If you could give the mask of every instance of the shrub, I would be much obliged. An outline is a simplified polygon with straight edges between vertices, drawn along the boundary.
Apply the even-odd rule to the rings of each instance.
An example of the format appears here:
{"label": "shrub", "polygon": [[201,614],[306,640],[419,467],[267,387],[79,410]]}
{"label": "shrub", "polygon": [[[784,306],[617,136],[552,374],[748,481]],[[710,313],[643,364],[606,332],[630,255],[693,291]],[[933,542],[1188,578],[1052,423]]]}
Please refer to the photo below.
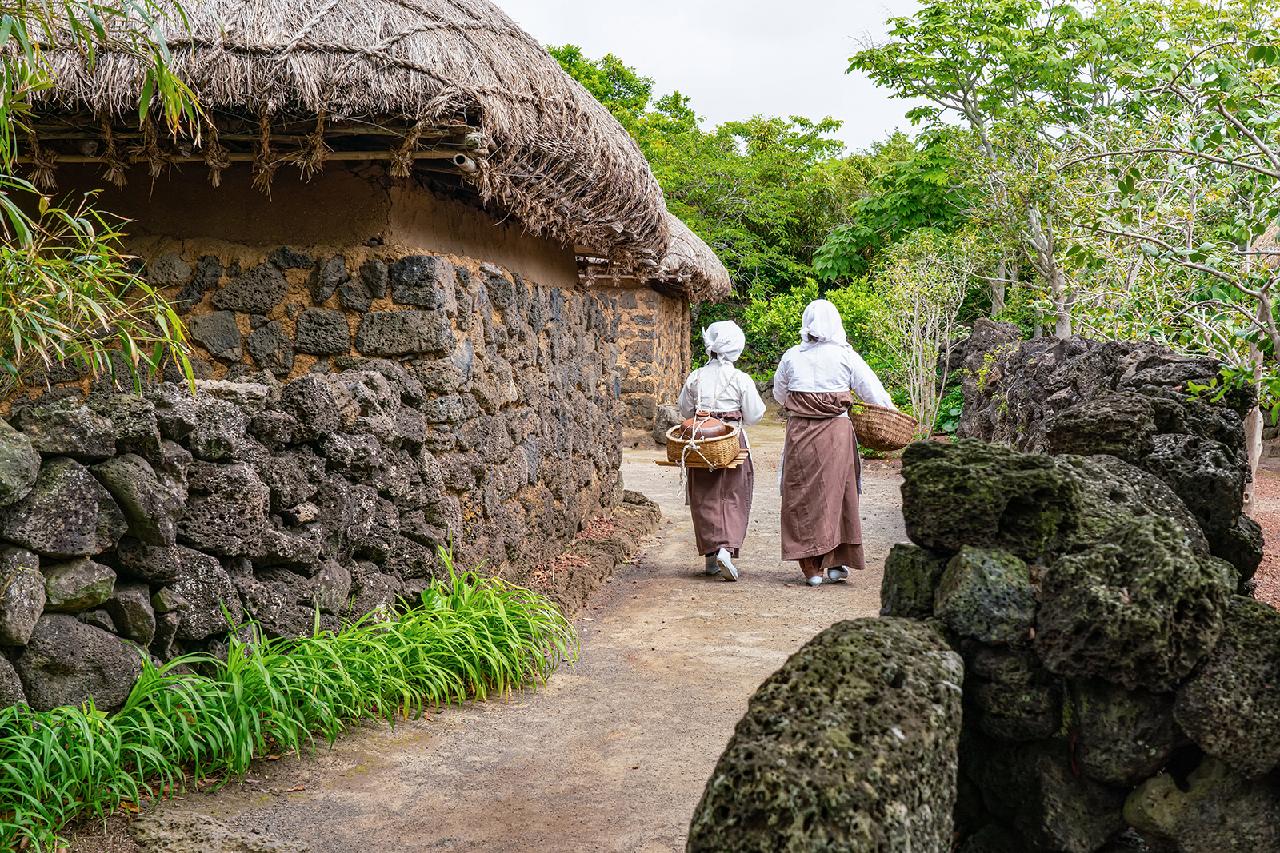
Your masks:
{"label": "shrub", "polygon": [[368,619],[336,633],[316,631],[313,636],[292,640],[268,639],[250,626],[248,641],[232,637],[226,661],[206,655],[186,656],[158,668],[143,654],[143,671],[123,709],[110,717],[90,705],[37,712],[22,704],[0,710],[0,849],[56,849],[60,828],[82,815],[106,816],[126,803],[212,778],[244,775],[254,759],[270,752],[299,751],[321,739],[330,743],[353,721],[372,719],[388,721],[419,715],[429,708],[542,684],[562,661],[575,659],[578,646],[573,628],[547,598],[499,580],[452,572],[449,580],[427,588],[416,607],[386,622]]}
{"label": "shrub", "polygon": [[34,99],[51,85],[50,47],[78,51],[91,66],[106,49],[135,60],[144,80],[137,108],[140,125],[149,120],[175,134],[183,130],[197,143],[206,117],[191,90],[173,74],[160,20],[185,22],[185,14],[176,0],[13,0],[0,7],[0,43],[6,51],[0,69],[0,398],[42,365],[69,362],[95,376],[122,366],[134,379],[172,359],[190,376],[181,322],[161,297],[134,273],[131,262],[119,249],[120,234],[110,218],[91,209],[90,198],[56,204],[46,193],[54,183],[50,168],[33,162],[30,181],[18,177],[19,154],[18,140],[30,134]]}
{"label": "shrub", "polygon": [[921,438],[933,432],[948,382],[948,370],[938,366],[949,364],[949,352],[957,336],[957,319],[973,274],[973,256],[967,238],[921,229],[896,245],[890,254],[891,260],[880,275],[888,287],[887,325],[894,330],[901,358],[900,378],[906,387],[912,412],[920,423]]}
{"label": "shrub", "polygon": [[859,280],[847,286],[821,292],[816,282],[808,281],[805,285],[767,299],[752,299],[743,313],[742,322],[748,345],[740,366],[758,378],[770,377],[783,354],[798,343],[804,309],[814,299],[825,298],[831,301],[840,312],[849,342],[886,382],[897,368],[893,330],[885,324],[886,301],[867,281]]}

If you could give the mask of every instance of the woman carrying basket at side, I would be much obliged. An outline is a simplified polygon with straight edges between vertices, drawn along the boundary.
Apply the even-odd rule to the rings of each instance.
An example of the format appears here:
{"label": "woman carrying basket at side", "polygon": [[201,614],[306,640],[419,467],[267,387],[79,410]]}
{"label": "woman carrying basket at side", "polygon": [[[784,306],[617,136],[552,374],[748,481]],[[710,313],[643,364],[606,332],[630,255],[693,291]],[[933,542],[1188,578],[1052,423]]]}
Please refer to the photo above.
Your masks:
{"label": "woman carrying basket at side", "polygon": [[[688,468],[688,499],[699,553],[705,555],[705,573],[710,576],[718,574],[728,581],[738,581],[739,573],[734,563],[745,538],[751,509],[755,473],[749,457],[739,468],[711,470]],[[734,322],[715,322],[702,332],[709,360],[707,365],[694,371],[687,379],[677,403],[683,418],[690,418],[702,411],[723,422],[743,427],[756,424],[764,415],[765,407],[753,379],[733,366],[745,348],[745,335]],[[749,447],[744,429],[740,431],[741,447]]]}
{"label": "woman carrying basket at side", "polygon": [[851,390],[865,403],[896,409],[879,378],[847,343],[843,324],[835,305],[823,299],[812,302],[804,311],[800,344],[785,353],[775,373],[774,396],[788,413],[781,477],[782,500],[781,529],[783,560],[798,561],[810,587],[847,579],[850,568],[865,569],[859,508],[860,468],[857,440],[848,412],[852,403]]}

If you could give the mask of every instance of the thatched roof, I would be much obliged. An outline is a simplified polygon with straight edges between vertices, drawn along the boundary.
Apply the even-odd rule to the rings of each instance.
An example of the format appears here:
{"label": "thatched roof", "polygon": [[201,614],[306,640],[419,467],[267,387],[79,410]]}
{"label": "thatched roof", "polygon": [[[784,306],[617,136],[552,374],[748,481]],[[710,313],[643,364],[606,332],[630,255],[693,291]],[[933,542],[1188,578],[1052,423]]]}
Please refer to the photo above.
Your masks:
{"label": "thatched roof", "polygon": [[655,279],[677,284],[689,293],[691,301],[719,301],[728,297],[733,289],[729,272],[711,248],[682,221],[673,215],[667,214],[668,229],[670,236],[667,253],[659,265]]}
{"label": "thatched roof", "polygon": [[670,236],[667,251],[659,262],[649,258],[613,261],[581,248],[578,253],[579,278],[588,287],[599,285],[629,287],[647,285],[660,292],[685,294],[691,302],[717,302],[726,299],[732,293],[732,282],[729,272],[711,248],[676,216],[665,212],[666,229]]}
{"label": "thatched roof", "polygon": [[[659,187],[638,147],[607,110],[559,69],[557,62],[489,0],[185,0],[189,28],[172,22],[166,29],[176,74],[190,85],[211,115],[233,115],[266,129],[282,118],[319,117],[316,135],[327,122],[385,122],[401,129],[414,150],[424,129],[473,125],[485,138],[466,177],[484,202],[517,217],[530,231],[612,257],[662,257],[667,243],[665,208]],[[114,116],[122,124],[132,115],[134,128],[146,67],[128,53],[104,51],[91,69],[77,52],[50,50],[55,86],[43,95],[49,110]],[[326,146],[317,144],[269,164],[271,145],[258,145],[258,168],[323,156]],[[230,162],[225,155],[210,156],[211,170]],[[40,167],[42,152],[34,151],[31,158]]]}

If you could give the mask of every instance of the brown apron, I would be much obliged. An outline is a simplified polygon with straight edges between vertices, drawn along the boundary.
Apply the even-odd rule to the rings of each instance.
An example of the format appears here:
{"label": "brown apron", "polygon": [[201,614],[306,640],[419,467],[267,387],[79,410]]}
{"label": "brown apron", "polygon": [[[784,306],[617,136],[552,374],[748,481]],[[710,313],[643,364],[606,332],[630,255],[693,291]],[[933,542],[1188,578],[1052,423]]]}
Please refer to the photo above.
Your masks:
{"label": "brown apron", "polygon": [[860,458],[852,421],[843,416],[853,402],[850,392],[789,392],[785,406],[789,413],[783,463],[781,529],[783,559],[798,561],[806,577],[820,576],[829,568],[843,565],[855,570],[865,569],[859,506]]}
{"label": "brown apron", "polygon": [[[751,510],[754,482],[754,470],[752,461],[749,457],[740,468],[732,469],[709,470],[689,468],[687,472],[688,500],[699,554],[715,554],[720,548],[725,548],[736,558],[745,538]],[[742,412],[711,413],[714,418],[742,427]],[[747,447],[745,432],[740,432],[740,446]]]}

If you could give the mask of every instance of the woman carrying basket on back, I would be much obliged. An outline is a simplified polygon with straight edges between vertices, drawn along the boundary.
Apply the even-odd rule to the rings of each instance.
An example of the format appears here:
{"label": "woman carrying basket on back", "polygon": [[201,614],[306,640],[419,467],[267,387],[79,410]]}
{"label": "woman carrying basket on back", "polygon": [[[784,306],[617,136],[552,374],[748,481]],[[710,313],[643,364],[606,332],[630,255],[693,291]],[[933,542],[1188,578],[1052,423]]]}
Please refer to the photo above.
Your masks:
{"label": "woman carrying basket on back", "polygon": [[[755,473],[749,456],[739,468],[712,470],[688,468],[688,499],[699,553],[705,555],[705,573],[710,576],[718,574],[728,581],[738,581],[739,573],[734,563],[745,538],[751,509]],[[709,359],[707,365],[693,372],[684,385],[678,403],[682,418],[690,418],[704,412],[718,420],[743,427],[756,424],[764,415],[765,407],[753,379],[733,366],[745,348],[745,335],[734,322],[715,322],[702,332]],[[741,447],[749,447],[744,430],[740,432]]]}
{"label": "woman carrying basket on back", "polygon": [[854,391],[862,401],[891,409],[895,408],[881,381],[847,342],[841,317],[832,302],[816,299],[804,311],[800,345],[789,350],[782,358],[775,375],[773,395],[788,413],[781,477],[782,500],[781,525],[782,559],[798,561],[810,587],[846,580],[850,569],[865,569],[859,508],[860,468],[857,440],[848,412]]}

